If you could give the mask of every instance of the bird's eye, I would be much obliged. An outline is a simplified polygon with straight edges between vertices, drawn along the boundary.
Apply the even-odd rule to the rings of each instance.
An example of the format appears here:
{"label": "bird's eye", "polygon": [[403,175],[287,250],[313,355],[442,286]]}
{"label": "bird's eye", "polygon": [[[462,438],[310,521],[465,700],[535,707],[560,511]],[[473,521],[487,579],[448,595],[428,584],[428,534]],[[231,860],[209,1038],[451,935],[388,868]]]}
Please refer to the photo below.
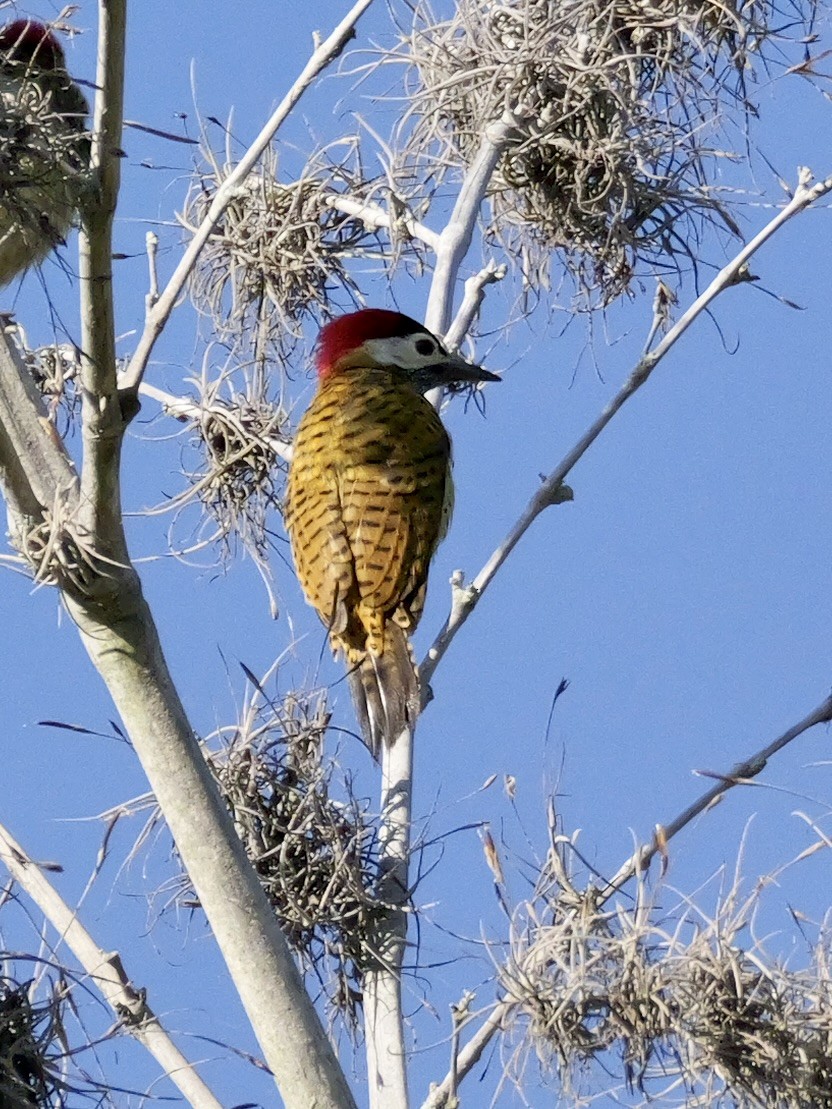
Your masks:
{"label": "bird's eye", "polygon": [[436,350],[436,346],[433,340],[426,338],[416,340],[415,347],[416,352],[424,356],[428,356],[434,354]]}

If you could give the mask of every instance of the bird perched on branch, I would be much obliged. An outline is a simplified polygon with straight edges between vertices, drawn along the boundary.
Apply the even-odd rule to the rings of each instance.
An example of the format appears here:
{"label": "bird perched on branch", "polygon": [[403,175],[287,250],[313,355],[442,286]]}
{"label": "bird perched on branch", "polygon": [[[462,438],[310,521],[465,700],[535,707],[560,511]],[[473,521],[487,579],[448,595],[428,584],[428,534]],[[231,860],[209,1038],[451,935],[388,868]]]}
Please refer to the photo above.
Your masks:
{"label": "bird perched on branch", "polygon": [[298,429],[289,474],[285,518],[300,582],[307,598],[329,630],[331,647],[345,656],[355,709],[366,743],[376,758],[419,714],[419,684],[409,639],[422,613],[431,557],[446,532],[453,501],[450,440],[441,420],[423,394],[436,387],[501,379],[449,351],[422,324],[394,311],[366,309],[331,321],[322,330],[317,350],[318,390]]}
{"label": "bird perched on branch", "polygon": [[25,269],[42,261],[51,250],[62,243],[75,217],[89,162],[89,137],[85,129],[88,106],[86,98],[67,72],[63,48],[51,30],[36,21],[15,20],[0,29],[0,287],[6,284]]}

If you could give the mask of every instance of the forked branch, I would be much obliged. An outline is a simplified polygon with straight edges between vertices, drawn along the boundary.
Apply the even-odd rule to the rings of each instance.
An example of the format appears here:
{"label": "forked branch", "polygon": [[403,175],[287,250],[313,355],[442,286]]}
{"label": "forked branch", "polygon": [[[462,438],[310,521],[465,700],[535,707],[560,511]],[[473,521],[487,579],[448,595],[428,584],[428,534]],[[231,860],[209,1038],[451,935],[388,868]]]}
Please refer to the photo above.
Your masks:
{"label": "forked branch", "polygon": [[513,1006],[508,1002],[498,1002],[471,1038],[457,1054],[452,1070],[441,1083],[433,1085],[427,1098],[422,1105],[422,1109],[445,1109],[451,1106],[451,1098],[455,1096],[455,1087],[479,1061],[494,1036],[502,1029],[504,1021]]}
{"label": "forked branch", "polygon": [[[498,547],[471,584],[465,587],[455,575],[451,613],[419,668],[423,691],[454,637],[470,615],[481,596],[520,539],[547,506],[571,499],[571,491],[564,483],[568,474],[628,399],[644,384],[654,369],[684,333],[724,290],[745,280],[747,260],[787,222],[832,190],[832,176],[813,184],[811,172],[801,168],[795,193],[775,217],[725,266],[652,351],[646,351],[618,393],[581,438],[543,482],[502,544]],[[798,723],[717,780],[716,784],[666,826],[660,826],[651,844],[642,846],[625,862],[613,878],[593,895],[601,905],[635,875],[643,872],[655,855],[663,852],[668,841],[733,787],[750,781],[764,769],[767,760],[808,729],[820,723],[832,721],[832,695]],[[441,1083],[433,1087],[421,1109],[441,1109],[449,1105],[457,1083],[474,1067],[513,1006],[504,1001],[498,1003],[456,1058],[452,1071]]]}
{"label": "forked branch", "polygon": [[145,991],[134,986],[127,975],[117,952],[104,952],[80,922],[75,911],[64,901],[39,868],[5,828],[0,824],[0,859],[19,886],[29,895],[84,968],[91,982],[99,989],[122,1026],[149,1051],[189,1104],[196,1109],[222,1109],[221,1104],[189,1061],[176,1046],[148,1004]]}
{"label": "forked branch", "polygon": [[[99,57],[92,170],[97,192],[84,206],[81,248],[83,336],[84,454],[80,503],[69,503],[61,518],[62,530],[49,529],[47,549],[56,555],[53,575],[89,656],[106,684],[162,810],[270,1068],[287,1105],[348,1109],[355,1104],[346,1080],[290,954],[286,942],[207,765],[166,663],[156,626],[126,549],[119,489],[121,441],[129,414],[117,382],[110,264],[112,220],[117,199],[125,20],[125,0],[101,0]],[[25,517],[38,510],[46,523],[52,503],[36,484],[39,458],[48,456],[53,428],[41,419],[37,398],[23,390],[0,389],[0,474],[14,512]],[[73,485],[73,472],[56,447],[51,453],[59,472],[52,483],[56,501],[64,470]],[[30,554],[31,567],[40,573],[40,563]],[[352,12],[365,9],[371,0],[364,0]]]}
{"label": "forked branch", "polygon": [[447,224],[440,234],[436,249],[436,261],[425,316],[425,324],[434,334],[445,335],[451,323],[454,299],[454,290],[461,266],[471,245],[475,226],[493,174],[516,125],[516,116],[508,109],[501,119],[490,124],[485,128],[478,152],[467,170],[451,215]]}
{"label": "forked branch", "polygon": [[319,74],[338,56],[355,33],[355,25],[374,0],[357,0],[349,12],[328,37],[317,47],[299,76],[241,160],[217,190],[206,215],[193,237],[169,281],[147,313],[144,329],[121,382],[123,389],[136,391],[145,372],[152,351],[167,322],[206,243],[229,203],[237,196],[238,190],[297,103]]}
{"label": "forked branch", "polygon": [[623,406],[645,383],[655,368],[692,324],[724,290],[743,281],[746,263],[782,226],[832,190],[832,176],[812,184],[813,177],[808,169],[800,168],[796,192],[773,219],[721,270],[703,293],[696,299],[653,350],[645,353],[633,369],[625,383],[585,433],[541,484],[509,533],[466,589],[455,595],[451,611],[419,668],[424,689],[455,636],[514,548],[539,515],[549,506],[571,499],[571,490],[563,483],[570,472]]}

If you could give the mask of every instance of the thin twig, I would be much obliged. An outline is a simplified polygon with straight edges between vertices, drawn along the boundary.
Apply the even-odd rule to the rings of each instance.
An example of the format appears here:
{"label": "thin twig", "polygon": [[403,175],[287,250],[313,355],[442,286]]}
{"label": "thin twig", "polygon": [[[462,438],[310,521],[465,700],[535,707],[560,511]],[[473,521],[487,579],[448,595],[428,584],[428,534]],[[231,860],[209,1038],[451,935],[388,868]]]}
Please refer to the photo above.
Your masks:
{"label": "thin twig", "polygon": [[239,163],[218,189],[205,217],[193,237],[167,285],[147,315],[143,332],[121,382],[123,388],[136,390],[141,382],[154,346],[175,306],[203,248],[227,206],[237,195],[239,187],[249,174],[287,117],[317,76],[338,56],[355,33],[354,26],[374,0],[357,0],[347,15],[315,51],[299,76]]}
{"label": "thin twig", "polygon": [[455,636],[470,615],[479,599],[511,552],[537,517],[550,505],[571,499],[571,491],[564,484],[565,478],[625,403],[646,382],[653,370],[691,325],[724,290],[742,281],[743,268],[752,255],[788,221],[832,190],[832,176],[811,185],[812,173],[801,167],[798,172],[798,185],[793,196],[781,210],[717,275],[705,291],[697,298],[656,347],[641,358],[620,390],[581,438],[542,483],[509,533],[474,579],[459,602],[455,600],[444,626],[435,639],[419,669],[424,689]]}
{"label": "thin twig", "polygon": [[146,311],[150,311],[158,300],[159,294],[157,260],[159,239],[155,232],[151,230],[146,233],[146,244],[149,273],[149,288],[146,297]]}
{"label": "thin twig", "polygon": [[762,772],[770,758],[803,733],[818,724],[832,722],[832,694],[809,714],[770,743],[733,767],[727,774],[718,776],[717,783],[667,825],[660,825],[651,843],[636,850],[615,875],[596,895],[596,904],[600,906],[606,901],[637,873],[642,874],[656,855],[664,852],[666,843],[700,814],[716,803],[727,791],[736,786],[748,783]]}
{"label": "thin twig", "polygon": [[450,326],[444,335],[446,345],[452,349],[457,349],[466,337],[478,313],[485,296],[485,288],[489,285],[503,280],[507,273],[507,265],[495,263],[492,258],[483,269],[465,281],[463,300]]}
{"label": "thin twig", "polygon": [[175,1045],[148,1004],[145,989],[136,989],[127,975],[117,952],[104,952],[79,921],[76,914],[62,898],[34,862],[14,839],[4,826],[0,824],[0,859],[18,884],[25,890],[73,953],[113,1010],[121,1026],[147,1049],[190,1105],[198,1109],[222,1109],[222,1105],[196,1071],[194,1067]]}

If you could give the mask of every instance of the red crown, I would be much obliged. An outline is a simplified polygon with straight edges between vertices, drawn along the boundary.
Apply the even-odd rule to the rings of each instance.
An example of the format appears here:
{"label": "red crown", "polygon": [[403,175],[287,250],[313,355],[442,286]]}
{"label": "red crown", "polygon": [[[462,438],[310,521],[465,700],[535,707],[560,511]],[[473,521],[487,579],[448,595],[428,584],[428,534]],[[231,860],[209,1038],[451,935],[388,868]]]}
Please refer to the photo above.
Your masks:
{"label": "red crown", "polygon": [[26,62],[36,59],[38,65],[43,69],[55,69],[64,66],[64,53],[61,45],[49,28],[37,21],[20,19],[12,22],[0,29],[0,51],[7,52],[13,61]]}
{"label": "red crown", "polygon": [[381,338],[402,337],[427,330],[422,324],[396,311],[368,308],[334,319],[324,326],[320,334],[316,355],[316,364],[319,376],[323,379],[344,355],[364,344],[367,340]]}

